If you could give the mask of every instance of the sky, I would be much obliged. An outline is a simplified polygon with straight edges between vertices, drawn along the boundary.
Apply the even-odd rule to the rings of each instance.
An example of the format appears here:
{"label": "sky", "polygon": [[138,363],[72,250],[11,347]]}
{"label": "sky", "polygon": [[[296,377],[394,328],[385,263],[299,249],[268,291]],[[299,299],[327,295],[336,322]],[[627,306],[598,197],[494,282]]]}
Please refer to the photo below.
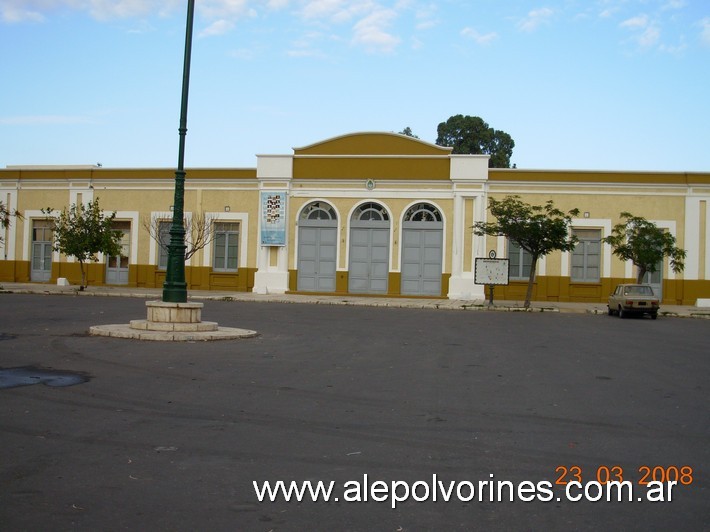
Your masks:
{"label": "sky", "polygon": [[[710,172],[710,1],[698,0],[197,0],[194,20],[185,160],[186,167],[254,168],[257,154],[291,154],[293,149],[345,134],[366,131],[402,132],[407,126],[423,141],[435,143],[438,124],[457,114],[481,117],[492,127],[509,133],[516,143],[511,162],[519,168],[550,169]],[[183,0],[0,0],[0,166],[98,164],[111,168],[172,167],[177,165],[187,2]]]}

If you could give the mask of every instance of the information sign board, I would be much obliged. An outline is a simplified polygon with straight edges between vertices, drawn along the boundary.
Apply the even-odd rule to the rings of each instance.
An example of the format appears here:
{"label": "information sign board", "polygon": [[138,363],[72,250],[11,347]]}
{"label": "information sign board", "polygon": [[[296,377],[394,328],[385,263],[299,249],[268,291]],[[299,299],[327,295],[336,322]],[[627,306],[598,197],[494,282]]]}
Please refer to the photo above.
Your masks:
{"label": "information sign board", "polygon": [[509,259],[485,258],[475,258],[475,265],[474,283],[485,285],[509,285]]}

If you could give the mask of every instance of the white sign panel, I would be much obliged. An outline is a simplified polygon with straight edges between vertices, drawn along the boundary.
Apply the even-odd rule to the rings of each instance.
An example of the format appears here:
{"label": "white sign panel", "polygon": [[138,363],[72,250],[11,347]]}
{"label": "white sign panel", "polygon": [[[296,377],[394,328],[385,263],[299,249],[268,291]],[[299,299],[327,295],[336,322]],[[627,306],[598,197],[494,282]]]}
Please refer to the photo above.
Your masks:
{"label": "white sign panel", "polygon": [[485,285],[509,285],[509,259],[481,258],[475,258],[475,265],[474,283]]}

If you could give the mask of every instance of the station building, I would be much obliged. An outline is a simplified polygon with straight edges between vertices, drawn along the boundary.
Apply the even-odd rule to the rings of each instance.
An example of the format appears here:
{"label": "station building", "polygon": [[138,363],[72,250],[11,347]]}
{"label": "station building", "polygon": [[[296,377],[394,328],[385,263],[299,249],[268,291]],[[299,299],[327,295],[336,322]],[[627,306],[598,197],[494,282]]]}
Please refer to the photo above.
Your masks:
{"label": "station building", "polygon": [[[524,300],[529,268],[529,255],[502,237],[480,237],[472,234],[475,221],[494,220],[487,209],[488,199],[515,194],[530,204],[542,204],[550,199],[564,212],[576,208],[581,212],[571,227],[580,240],[574,251],[553,253],[539,261],[533,299],[539,301],[577,301],[604,302],[617,283],[635,281],[635,266],[619,261],[604,242],[624,210],[652,221],[675,236],[678,246],[688,251],[683,273],[674,273],[666,260],[648,280],[661,294],[665,304],[694,304],[698,298],[710,298],[710,173],[573,171],[553,170],[488,169],[488,155],[453,155],[450,149],[398,134],[365,132],[343,135],[297,149],[286,155],[257,155],[256,168],[187,168],[184,208],[186,221],[205,219],[214,237],[186,261],[187,290],[219,290],[447,298],[467,300],[485,300],[484,286],[474,283],[475,258],[489,257],[490,250],[510,261],[510,284],[496,288],[496,299]],[[88,284],[162,288],[168,256],[158,236],[167,233],[172,219],[174,169],[114,169],[98,167],[25,167],[0,168],[0,198],[6,206],[23,214],[6,229],[0,247],[0,281],[54,283],[62,276],[77,285],[80,280],[79,264],[53,251],[51,227],[41,209],[60,209],[99,198],[102,210],[117,213],[115,227],[123,232],[122,257],[104,257],[89,266]]]}

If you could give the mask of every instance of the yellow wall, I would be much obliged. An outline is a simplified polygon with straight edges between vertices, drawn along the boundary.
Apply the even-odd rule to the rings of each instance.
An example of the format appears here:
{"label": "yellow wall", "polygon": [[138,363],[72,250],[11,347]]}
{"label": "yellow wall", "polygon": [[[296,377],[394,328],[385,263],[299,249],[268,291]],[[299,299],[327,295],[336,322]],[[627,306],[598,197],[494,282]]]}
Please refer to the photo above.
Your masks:
{"label": "yellow wall", "polygon": [[[679,247],[701,246],[695,252],[699,279],[687,279],[683,273],[670,276],[667,264],[663,273],[665,303],[694,303],[698,297],[710,297],[710,280],[705,279],[708,207],[705,199],[701,200],[697,226],[685,228],[687,198],[710,196],[710,173],[614,172],[588,171],[534,171],[518,169],[490,169],[486,184],[478,177],[452,175],[450,149],[391,133],[360,133],[341,136],[294,150],[290,175],[269,177],[268,188],[288,191],[288,243],[285,269],[290,289],[296,289],[297,215],[304,205],[319,198],[333,204],[339,215],[339,254],[337,258],[336,292],[347,293],[348,273],[349,218],[353,207],[364,201],[375,201],[388,207],[392,229],[391,266],[389,277],[389,295],[399,295],[400,239],[403,211],[414,202],[430,202],[440,208],[445,220],[445,264],[442,276],[442,295],[447,294],[452,270],[455,229],[464,232],[459,255],[464,275],[472,275],[474,242],[472,227],[476,216],[473,196],[485,193],[497,199],[516,193],[526,202],[540,205],[553,198],[556,206],[565,211],[578,207],[585,227],[598,227],[605,232],[617,222],[623,210],[653,221],[672,222]],[[151,212],[164,212],[169,219],[173,201],[174,169],[55,168],[51,169],[0,169],[0,199],[5,200],[5,192],[16,194],[19,212],[68,207],[77,191],[84,201],[98,197],[103,210],[138,215],[138,223],[131,229],[138,237],[136,263],[129,266],[129,286],[161,287],[164,275],[153,263],[158,257],[150,255],[151,238],[141,222],[149,222]],[[260,189],[266,182],[254,168],[219,169],[187,169],[184,212],[211,213],[225,219],[248,218],[248,243],[239,250],[246,261],[237,274],[213,273],[204,250],[195,254],[186,270],[190,289],[252,290],[258,265]],[[569,256],[555,251],[545,259],[545,273],[536,279],[534,298],[546,301],[604,301],[617,282],[628,281],[626,264],[610,256],[610,271],[596,283],[571,283],[569,276]],[[32,219],[13,220],[15,261],[0,260],[0,281],[29,281],[30,265],[23,255],[25,231]],[[78,283],[78,265],[63,258],[52,266],[52,283],[60,275]],[[497,299],[522,299],[527,283],[514,281],[509,286],[496,288]],[[91,264],[88,272],[91,285],[105,282],[105,264]],[[463,228],[454,228],[455,193],[463,195]],[[482,255],[499,248],[498,238],[487,237]],[[278,251],[266,253],[268,266],[281,268]],[[376,181],[374,190],[364,188],[367,178]],[[610,252],[602,246],[602,267]],[[694,242],[685,241],[687,234],[693,235]],[[284,164],[287,156],[273,164]]]}

